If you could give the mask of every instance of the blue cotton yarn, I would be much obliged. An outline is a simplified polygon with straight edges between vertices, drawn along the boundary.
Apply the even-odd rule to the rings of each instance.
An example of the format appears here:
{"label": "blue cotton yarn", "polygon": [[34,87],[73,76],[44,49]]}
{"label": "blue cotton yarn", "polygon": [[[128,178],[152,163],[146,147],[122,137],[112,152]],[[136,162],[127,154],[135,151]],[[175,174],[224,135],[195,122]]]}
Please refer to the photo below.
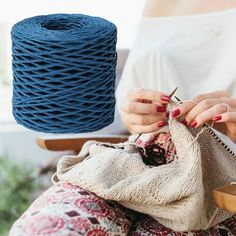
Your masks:
{"label": "blue cotton yarn", "polygon": [[115,95],[115,84],[117,55],[116,51],[117,31],[116,26],[112,23],[102,18],[89,16],[80,14],[51,14],[53,15],[38,16],[26,19],[19,22],[14,25],[11,32],[12,41],[13,71],[13,97],[12,101],[14,118],[20,124],[32,130],[49,133],[78,133],[96,131],[112,123],[114,119]]}

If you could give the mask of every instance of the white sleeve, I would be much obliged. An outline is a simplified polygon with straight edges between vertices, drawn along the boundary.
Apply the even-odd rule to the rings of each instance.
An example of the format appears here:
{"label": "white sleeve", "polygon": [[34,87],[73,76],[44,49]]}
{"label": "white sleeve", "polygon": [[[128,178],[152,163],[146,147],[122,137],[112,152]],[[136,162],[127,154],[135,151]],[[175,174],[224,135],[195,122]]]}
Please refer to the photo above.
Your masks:
{"label": "white sleeve", "polygon": [[175,80],[177,73],[175,63],[172,62],[169,51],[159,45],[156,45],[155,41],[153,41],[153,33],[156,25],[142,19],[140,23],[137,35],[133,47],[130,52],[127,60],[119,83],[116,90],[116,103],[118,111],[120,111],[120,107],[127,94],[130,89],[138,88],[151,89],[161,91],[166,93],[170,93],[178,85],[178,81]]}
{"label": "white sleeve", "polygon": [[143,87],[142,86],[141,79],[139,75],[138,76],[138,71],[135,65],[135,51],[133,51],[131,50],[130,52],[123,71],[120,82],[119,83],[116,90],[116,104],[119,112],[120,110],[120,106],[122,102],[126,98],[127,94],[130,89],[139,88]]}

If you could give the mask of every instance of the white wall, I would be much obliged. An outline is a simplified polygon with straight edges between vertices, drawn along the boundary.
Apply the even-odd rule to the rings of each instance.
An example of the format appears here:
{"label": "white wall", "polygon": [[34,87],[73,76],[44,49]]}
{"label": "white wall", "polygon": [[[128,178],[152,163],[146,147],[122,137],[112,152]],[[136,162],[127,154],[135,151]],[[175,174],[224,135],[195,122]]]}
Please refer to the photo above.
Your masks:
{"label": "white wall", "polygon": [[7,1],[1,1],[0,6],[0,22],[5,22],[11,24],[24,18],[36,15],[55,13],[79,13],[98,16],[103,17],[111,21],[117,25],[119,34],[118,43],[118,47],[130,47],[132,43],[136,30],[139,19],[140,18],[145,0],[9,0]]}
{"label": "white wall", "polygon": [[9,51],[8,44],[9,46],[7,34],[8,34],[8,28],[6,24],[2,22],[0,22],[0,83],[7,80],[8,75],[9,77],[9,72],[7,68],[8,68],[8,63],[7,54]]}

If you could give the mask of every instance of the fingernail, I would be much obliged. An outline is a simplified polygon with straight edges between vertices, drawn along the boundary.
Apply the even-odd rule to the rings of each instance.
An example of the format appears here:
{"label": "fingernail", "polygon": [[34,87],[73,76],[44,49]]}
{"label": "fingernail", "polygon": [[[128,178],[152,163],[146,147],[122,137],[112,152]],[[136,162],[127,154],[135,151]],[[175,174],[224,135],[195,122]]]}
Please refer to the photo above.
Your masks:
{"label": "fingernail", "polygon": [[157,124],[158,127],[160,128],[165,126],[166,124],[167,126],[167,122],[163,121],[159,121]]}
{"label": "fingernail", "polygon": [[167,102],[169,102],[171,98],[170,97],[170,96],[165,95],[161,95],[161,97],[160,97],[162,101]]}
{"label": "fingernail", "polygon": [[168,110],[166,113],[166,117],[169,118],[170,112]]}
{"label": "fingernail", "polygon": [[185,118],[183,121],[182,119],[182,123],[187,126],[188,123]]}
{"label": "fingernail", "polygon": [[222,119],[222,116],[220,115],[216,116],[215,116],[211,119],[214,121],[218,121]]}
{"label": "fingernail", "polygon": [[192,128],[196,127],[197,126],[197,122],[196,121],[192,121],[189,126]]}
{"label": "fingernail", "polygon": [[160,112],[166,112],[166,107],[162,106],[157,106],[157,111]]}
{"label": "fingernail", "polygon": [[176,117],[180,114],[180,110],[178,109],[174,110],[171,112],[171,117],[175,118]]}
{"label": "fingernail", "polygon": [[136,142],[137,145],[139,145],[143,142],[142,141],[138,139]]}

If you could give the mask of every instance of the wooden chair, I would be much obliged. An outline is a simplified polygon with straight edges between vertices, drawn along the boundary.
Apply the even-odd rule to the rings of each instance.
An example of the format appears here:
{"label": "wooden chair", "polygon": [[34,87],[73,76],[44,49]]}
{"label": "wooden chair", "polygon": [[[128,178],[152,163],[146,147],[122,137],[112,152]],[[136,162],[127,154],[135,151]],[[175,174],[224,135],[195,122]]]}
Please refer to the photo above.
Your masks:
{"label": "wooden chair", "polygon": [[[128,137],[127,135],[108,135],[102,134],[104,135],[91,135],[89,136],[76,138],[76,137],[72,138],[64,137],[59,138],[51,137],[42,137],[37,139],[37,142],[40,147],[51,151],[65,151],[70,150],[75,152],[79,152],[79,151],[85,142],[91,140],[95,140],[100,142],[104,142],[117,143],[126,141]],[[233,184],[224,186],[218,188],[213,191],[213,196],[215,201],[218,206],[219,207],[233,213],[236,213],[236,184]]]}

